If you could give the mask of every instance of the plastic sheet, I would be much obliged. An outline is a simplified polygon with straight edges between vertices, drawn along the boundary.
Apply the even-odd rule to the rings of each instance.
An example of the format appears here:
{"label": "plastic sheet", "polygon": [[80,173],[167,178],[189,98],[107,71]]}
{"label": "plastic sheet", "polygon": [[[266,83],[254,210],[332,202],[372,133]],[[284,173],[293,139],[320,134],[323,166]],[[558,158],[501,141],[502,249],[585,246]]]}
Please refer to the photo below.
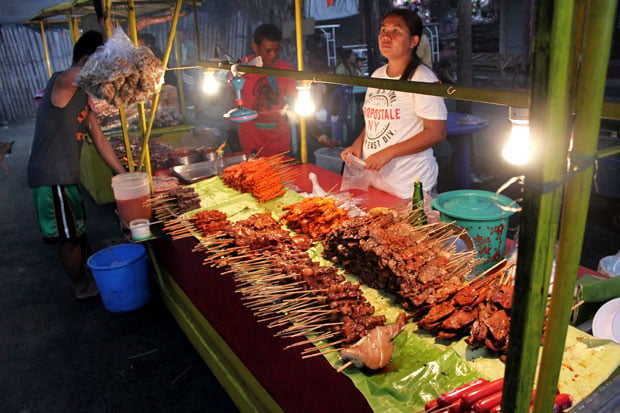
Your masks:
{"label": "plastic sheet", "polygon": [[607,256],[602,258],[599,263],[598,272],[613,277],[620,276],[620,250],[615,255],[611,256]]}

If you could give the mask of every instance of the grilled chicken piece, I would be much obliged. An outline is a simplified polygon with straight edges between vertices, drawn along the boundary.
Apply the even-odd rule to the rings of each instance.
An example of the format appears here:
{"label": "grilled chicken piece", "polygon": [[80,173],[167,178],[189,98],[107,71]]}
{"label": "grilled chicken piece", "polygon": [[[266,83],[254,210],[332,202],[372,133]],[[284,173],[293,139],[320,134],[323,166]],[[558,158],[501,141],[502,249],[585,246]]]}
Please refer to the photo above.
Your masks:
{"label": "grilled chicken piece", "polygon": [[383,326],[376,327],[354,344],[340,351],[340,355],[343,361],[347,362],[350,361],[358,368],[366,367],[373,370],[381,369],[388,364],[392,356],[394,344],[392,340],[402,331],[406,322],[406,318],[405,313],[400,313],[395,323]]}

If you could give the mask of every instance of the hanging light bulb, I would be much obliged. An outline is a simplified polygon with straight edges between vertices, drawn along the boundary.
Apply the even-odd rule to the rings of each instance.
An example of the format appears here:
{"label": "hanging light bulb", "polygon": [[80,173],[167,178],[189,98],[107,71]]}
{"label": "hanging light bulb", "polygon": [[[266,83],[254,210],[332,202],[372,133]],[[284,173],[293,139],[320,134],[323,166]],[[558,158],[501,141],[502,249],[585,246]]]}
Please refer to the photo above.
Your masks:
{"label": "hanging light bulb", "polygon": [[511,133],[509,139],[502,152],[503,157],[510,163],[518,165],[523,165],[527,163],[529,158],[531,147],[530,143],[529,118],[529,110],[526,108],[517,108],[509,107],[509,118],[512,124]]}
{"label": "hanging light bulb", "polygon": [[295,112],[301,116],[306,116],[312,114],[315,110],[315,106],[312,100],[310,92],[311,85],[308,81],[300,83],[296,86],[298,91],[297,99],[295,105]]}
{"label": "hanging light bulb", "polygon": [[205,93],[210,95],[214,94],[218,91],[220,86],[218,81],[215,77],[215,72],[211,71],[212,70],[207,70],[203,76],[202,89]]}

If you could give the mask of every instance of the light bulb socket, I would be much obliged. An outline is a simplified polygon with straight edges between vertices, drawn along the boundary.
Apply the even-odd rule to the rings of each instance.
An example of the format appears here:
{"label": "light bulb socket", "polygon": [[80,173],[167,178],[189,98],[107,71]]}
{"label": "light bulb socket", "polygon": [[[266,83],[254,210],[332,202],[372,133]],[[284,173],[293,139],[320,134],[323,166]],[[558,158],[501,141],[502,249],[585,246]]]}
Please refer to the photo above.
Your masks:
{"label": "light bulb socket", "polygon": [[308,80],[298,80],[296,83],[296,87],[298,91],[306,90],[310,90],[312,85],[312,81]]}
{"label": "light bulb socket", "polygon": [[529,108],[515,107],[509,107],[509,120],[514,123],[519,124],[529,124]]}

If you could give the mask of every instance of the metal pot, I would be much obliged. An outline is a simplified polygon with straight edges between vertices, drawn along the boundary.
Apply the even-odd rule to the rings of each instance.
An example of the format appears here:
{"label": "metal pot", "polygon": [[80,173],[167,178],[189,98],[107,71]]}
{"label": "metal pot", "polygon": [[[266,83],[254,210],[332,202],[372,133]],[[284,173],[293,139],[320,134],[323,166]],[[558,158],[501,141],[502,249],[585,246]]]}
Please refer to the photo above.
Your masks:
{"label": "metal pot", "polygon": [[169,158],[173,166],[182,165],[187,165],[193,163],[199,162],[203,160],[203,155],[199,151],[192,149],[177,149],[169,154]]}
{"label": "metal pot", "polygon": [[203,148],[205,149],[201,149],[200,152],[202,156],[202,160],[207,161],[214,161],[216,157],[216,153],[214,152],[212,148]]}

